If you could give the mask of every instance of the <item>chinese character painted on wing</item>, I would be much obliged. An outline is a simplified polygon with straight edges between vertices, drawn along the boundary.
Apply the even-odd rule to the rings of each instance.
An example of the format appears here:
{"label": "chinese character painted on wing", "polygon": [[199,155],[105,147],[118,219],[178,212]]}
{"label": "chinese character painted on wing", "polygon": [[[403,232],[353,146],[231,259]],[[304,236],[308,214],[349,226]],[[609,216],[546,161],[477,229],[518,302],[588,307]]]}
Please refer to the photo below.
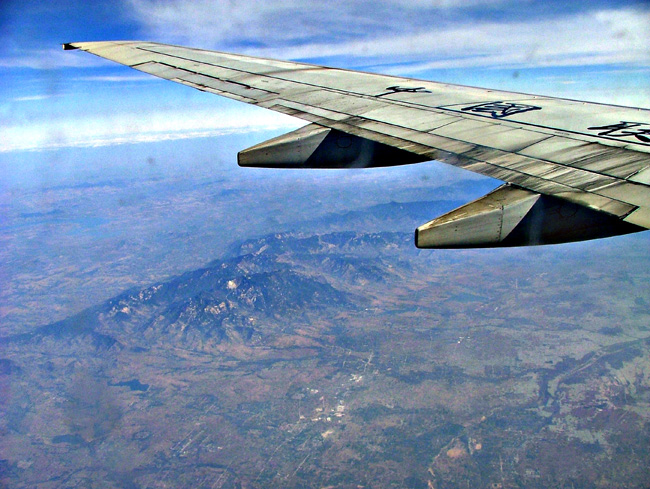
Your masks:
{"label": "chinese character painted on wing", "polygon": [[475,113],[488,114],[494,118],[502,118],[534,110],[541,110],[541,107],[523,104],[499,101],[495,101],[466,107],[461,109],[463,111]]}
{"label": "chinese character painted on wing", "polygon": [[650,143],[650,124],[626,121],[621,121],[620,123],[603,126],[599,126],[589,127],[588,130],[595,130],[600,131],[597,136],[607,136],[617,138],[632,136],[643,142]]}
{"label": "chinese character painted on wing", "polygon": [[399,93],[432,93],[424,87],[406,87],[392,86],[386,88],[387,92],[381,94],[376,96],[377,97]]}

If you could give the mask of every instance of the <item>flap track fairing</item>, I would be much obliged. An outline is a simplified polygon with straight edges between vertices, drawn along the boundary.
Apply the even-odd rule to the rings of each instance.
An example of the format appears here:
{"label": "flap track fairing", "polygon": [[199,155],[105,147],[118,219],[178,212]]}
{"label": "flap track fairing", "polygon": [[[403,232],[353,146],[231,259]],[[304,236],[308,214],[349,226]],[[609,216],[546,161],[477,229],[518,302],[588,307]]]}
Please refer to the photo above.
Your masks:
{"label": "flap track fairing", "polygon": [[394,166],[427,161],[425,157],[370,140],[314,124],[310,124],[294,131],[264,142],[242,151],[238,155],[238,164],[243,167],[278,168],[287,168],[298,169],[302,168],[323,169],[362,168]]}

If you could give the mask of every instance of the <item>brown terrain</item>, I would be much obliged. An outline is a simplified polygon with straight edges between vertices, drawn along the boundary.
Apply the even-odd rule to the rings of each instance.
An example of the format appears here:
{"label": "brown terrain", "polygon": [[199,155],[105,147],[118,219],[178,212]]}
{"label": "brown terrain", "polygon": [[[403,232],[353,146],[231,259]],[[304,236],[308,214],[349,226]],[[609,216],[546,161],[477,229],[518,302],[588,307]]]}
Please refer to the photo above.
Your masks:
{"label": "brown terrain", "polygon": [[647,271],[627,267],[625,257],[612,254],[615,241],[589,247],[593,265],[571,272],[577,258],[565,261],[555,249],[518,250],[505,257],[497,252],[417,252],[412,246],[410,234],[336,232],[322,235],[282,234],[246,241],[221,260],[175,278],[126,293],[67,319],[3,339],[2,379],[4,396],[2,423],[3,482],[9,487],[204,487],[209,488],[246,487],[408,487],[419,488],[490,487],[645,487],[649,485],[650,389]]}
{"label": "brown terrain", "polygon": [[0,315],[0,486],[15,488],[489,488],[650,488],[650,304],[648,243],[646,234],[574,245],[505,250],[417,251],[412,244],[413,227],[486,191],[491,182],[453,182],[422,166],[388,172],[285,174],[264,173],[241,184],[239,173],[181,177],[142,175],[2,194]]}

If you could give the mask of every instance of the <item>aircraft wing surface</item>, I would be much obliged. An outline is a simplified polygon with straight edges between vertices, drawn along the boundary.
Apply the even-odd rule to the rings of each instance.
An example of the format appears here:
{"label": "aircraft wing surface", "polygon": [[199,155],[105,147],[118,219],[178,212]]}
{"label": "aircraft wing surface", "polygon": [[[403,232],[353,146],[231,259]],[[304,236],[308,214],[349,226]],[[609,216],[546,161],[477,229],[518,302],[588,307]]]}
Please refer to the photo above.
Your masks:
{"label": "aircraft wing surface", "polygon": [[326,168],[385,166],[436,160],[508,182],[489,195],[419,227],[416,233],[416,244],[421,247],[511,246],[575,241],[650,229],[650,110],[617,106],[440,83],[147,42],[86,42],[65,44],[63,49],[80,49],[155,76],[301,118],[313,124],[239,153],[239,163],[243,166]]}

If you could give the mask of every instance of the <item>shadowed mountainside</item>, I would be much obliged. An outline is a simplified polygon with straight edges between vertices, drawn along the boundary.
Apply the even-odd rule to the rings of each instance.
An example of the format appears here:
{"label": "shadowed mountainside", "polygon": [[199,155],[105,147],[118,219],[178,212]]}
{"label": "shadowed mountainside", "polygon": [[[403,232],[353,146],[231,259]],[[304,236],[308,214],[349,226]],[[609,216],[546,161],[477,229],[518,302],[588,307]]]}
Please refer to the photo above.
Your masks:
{"label": "shadowed mountainside", "polygon": [[393,265],[380,258],[381,253],[394,252],[397,248],[410,246],[410,235],[395,233],[382,233],[370,235],[348,232],[317,236],[282,234],[248,240],[234,247],[230,258],[214,261],[203,268],[185,273],[166,282],[155,284],[141,290],[128,291],[100,305],[88,309],[67,319],[43,326],[30,333],[3,338],[3,342],[36,342],[52,339],[76,340],[87,336],[98,349],[118,347],[125,343],[140,342],[177,345],[186,348],[204,348],[226,342],[253,344],[260,342],[262,336],[272,334],[292,323],[292,318],[305,312],[334,315],[342,310],[354,310],[367,303],[367,298],[350,290],[351,286],[382,282],[391,272]]}

